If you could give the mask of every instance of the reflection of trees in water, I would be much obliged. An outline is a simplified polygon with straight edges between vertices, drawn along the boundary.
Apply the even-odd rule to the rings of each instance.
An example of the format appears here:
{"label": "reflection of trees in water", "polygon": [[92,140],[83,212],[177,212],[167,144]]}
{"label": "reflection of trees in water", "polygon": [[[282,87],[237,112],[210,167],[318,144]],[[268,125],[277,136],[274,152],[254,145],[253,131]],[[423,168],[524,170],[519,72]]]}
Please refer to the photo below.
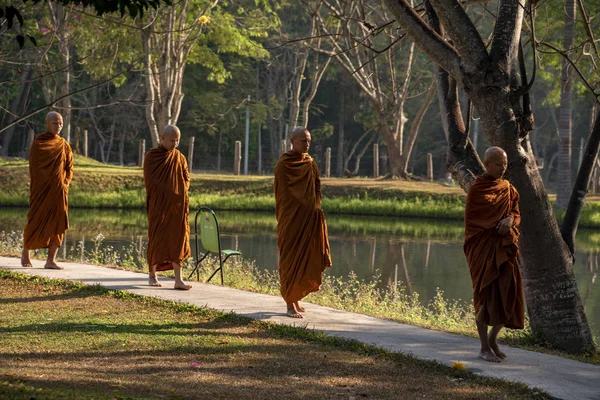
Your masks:
{"label": "reflection of trees in water", "polygon": [[599,269],[598,256],[599,252],[592,252],[594,251],[588,253],[587,263],[588,269],[590,273],[591,279],[591,284],[587,286],[586,290],[582,297],[583,302],[584,306],[584,311],[587,312],[587,301],[591,293],[592,287],[595,283],[598,273]]}
{"label": "reflection of trees in water", "polygon": [[381,267],[381,286],[395,288],[397,287],[399,271],[400,270],[403,276],[403,281],[409,294],[412,294],[412,285],[407,265],[405,251],[405,243],[391,240],[384,240],[384,251],[385,257]]}

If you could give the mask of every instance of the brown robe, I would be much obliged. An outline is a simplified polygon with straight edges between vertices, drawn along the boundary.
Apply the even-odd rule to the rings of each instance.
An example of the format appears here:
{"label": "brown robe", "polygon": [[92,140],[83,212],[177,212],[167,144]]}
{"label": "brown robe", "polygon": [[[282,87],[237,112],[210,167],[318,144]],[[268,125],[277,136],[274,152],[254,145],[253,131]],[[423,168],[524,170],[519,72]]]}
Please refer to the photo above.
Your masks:
{"label": "brown robe", "polygon": [[[472,278],[474,303],[476,314],[483,308],[482,321],[490,326],[503,325],[508,328],[519,329],[524,328],[524,300],[521,274],[518,261],[518,246],[520,218],[518,192],[507,180],[495,179],[484,174],[476,179],[468,191],[465,213],[465,236],[464,249]],[[497,233],[496,226],[500,220],[509,216],[513,217],[513,226],[503,237]]]}
{"label": "brown robe", "polygon": [[181,264],[190,254],[189,238],[190,234],[189,223],[189,205],[188,192],[190,181],[186,158],[176,149],[169,151],[162,146],[151,149],[144,157],[144,178],[146,190],[146,205],[148,217],[148,238],[147,259],[149,266],[159,265],[157,270],[161,271],[174,269],[171,263]]}
{"label": "brown robe", "polygon": [[24,230],[24,249],[30,249],[48,248],[51,243],[61,246],[65,231],[69,228],[68,213],[68,187],[73,176],[73,154],[70,146],[61,136],[46,132],[36,136],[31,147],[29,160],[30,184],[30,196],[29,211],[27,217],[27,224]]}
{"label": "brown robe", "polygon": [[296,302],[312,292],[318,291],[321,284],[323,271],[332,265],[330,255],[326,221],[321,206],[321,193],[319,173],[318,168],[312,157],[307,154],[298,154],[291,151],[282,155],[276,165],[275,170],[274,188],[275,192],[279,259],[280,292],[287,304]]}

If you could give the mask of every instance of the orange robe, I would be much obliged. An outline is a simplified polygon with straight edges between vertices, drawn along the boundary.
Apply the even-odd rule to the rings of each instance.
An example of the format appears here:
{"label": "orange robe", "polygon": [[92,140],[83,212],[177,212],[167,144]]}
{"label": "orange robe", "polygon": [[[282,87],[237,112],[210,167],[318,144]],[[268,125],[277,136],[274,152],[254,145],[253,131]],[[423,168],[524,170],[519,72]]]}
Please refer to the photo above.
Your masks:
{"label": "orange robe", "polygon": [[[518,247],[520,216],[518,204],[519,195],[515,188],[506,180],[493,178],[483,174],[475,180],[468,192],[465,213],[465,236],[464,249],[472,278],[474,305],[477,314],[483,306],[483,321],[490,326],[503,325],[508,328],[519,329],[524,328],[524,300],[521,274],[518,261]],[[509,216],[513,217],[513,226],[503,237],[497,233],[496,226],[500,220]]]}
{"label": "orange robe", "polygon": [[36,136],[31,147],[29,163],[30,181],[30,196],[29,211],[27,217],[27,224],[24,230],[24,249],[30,249],[48,248],[51,243],[61,246],[65,231],[69,228],[68,215],[68,187],[73,177],[73,154],[70,146],[61,136],[46,132]]}
{"label": "orange robe", "polygon": [[148,238],[147,259],[149,266],[159,265],[158,270],[173,270],[172,263],[181,264],[190,254],[189,238],[190,234],[189,223],[189,205],[188,192],[190,181],[186,159],[183,154],[176,149],[169,151],[162,146],[150,150],[144,157],[144,178],[146,190],[146,205],[148,217]]}
{"label": "orange robe", "polygon": [[319,173],[318,168],[312,157],[307,154],[297,154],[290,151],[282,155],[275,166],[274,192],[275,190],[279,261],[280,291],[287,304],[296,302],[312,292],[318,291],[321,284],[323,271],[332,265],[330,255],[326,221],[321,206],[321,193]]}

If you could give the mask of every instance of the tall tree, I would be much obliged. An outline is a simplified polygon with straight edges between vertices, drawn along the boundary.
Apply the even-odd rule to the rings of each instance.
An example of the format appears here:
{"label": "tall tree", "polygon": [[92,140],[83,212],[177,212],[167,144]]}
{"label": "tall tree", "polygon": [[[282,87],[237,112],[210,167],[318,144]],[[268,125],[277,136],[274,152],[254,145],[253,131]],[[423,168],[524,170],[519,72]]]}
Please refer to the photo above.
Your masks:
{"label": "tall tree", "polygon": [[[556,208],[563,210],[567,207],[572,187],[571,183],[572,167],[572,77],[573,69],[567,60],[563,60],[561,76],[561,95],[559,111],[559,137],[557,191]],[[563,47],[569,52],[574,43],[575,29],[576,4],[575,0],[565,0],[564,32]]]}
{"label": "tall tree", "polygon": [[[427,86],[416,79],[415,66],[418,60],[414,42],[404,43],[404,48],[397,44],[404,36],[398,37],[389,23],[391,16],[387,10],[376,3],[356,0],[346,1],[335,0],[324,2],[327,6],[324,12],[319,13],[320,33],[329,39],[331,46],[330,50],[320,49],[316,50],[329,55],[337,60],[340,65],[345,69],[359,86],[371,105],[377,118],[378,128],[386,145],[391,175],[395,177],[409,177],[407,166],[414,141],[413,137],[407,144],[405,135],[408,118],[406,114],[407,102],[415,96],[415,91],[425,92]],[[416,119],[414,128],[410,131],[416,135],[421,120]],[[411,86],[417,80],[416,89]]]}
{"label": "tall tree", "polygon": [[144,52],[147,98],[146,114],[153,146],[158,146],[159,133],[165,125],[177,123],[184,95],[182,86],[185,69],[188,62],[198,63],[212,70],[208,78],[222,82],[230,76],[219,54],[233,53],[243,57],[265,57],[268,53],[257,43],[251,39],[266,34],[259,13],[263,10],[254,10],[246,13],[243,8],[238,8],[236,14],[220,7],[218,1],[196,0],[183,0],[172,6],[159,8],[156,12],[149,12],[147,20],[141,22],[143,27],[141,31]]}
{"label": "tall tree", "polygon": [[516,187],[521,195],[522,231],[520,246],[525,293],[531,325],[534,333],[552,345],[574,353],[594,351],[594,344],[573,273],[573,255],[563,239],[535,161],[528,135],[532,128],[532,116],[529,109],[528,86],[518,68],[518,56],[525,11],[531,8],[522,0],[500,0],[491,45],[489,49],[467,13],[457,0],[429,0],[432,25],[438,27],[437,32],[432,29],[406,0],[383,0],[402,27],[416,43],[440,68],[438,85],[441,113],[448,134],[449,168],[458,182],[466,189],[474,178],[474,174],[482,172],[482,165],[469,139],[458,101],[457,88],[463,89],[480,117],[484,132],[490,143],[505,148],[509,159],[507,177]]}

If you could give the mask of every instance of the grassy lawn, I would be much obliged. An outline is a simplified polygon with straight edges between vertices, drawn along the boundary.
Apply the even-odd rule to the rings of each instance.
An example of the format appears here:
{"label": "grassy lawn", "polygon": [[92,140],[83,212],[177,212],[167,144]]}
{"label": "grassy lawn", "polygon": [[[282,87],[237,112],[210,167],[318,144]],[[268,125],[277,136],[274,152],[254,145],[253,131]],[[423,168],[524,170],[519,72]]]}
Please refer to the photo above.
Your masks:
{"label": "grassy lawn", "polygon": [[373,348],[355,342],[331,338],[305,329],[273,325],[195,307],[105,290],[101,287],[47,280],[0,270],[0,329],[1,335],[0,398],[22,399],[159,399],[235,398],[254,399],[316,398],[441,399],[541,399],[547,396],[521,385],[475,376],[468,372],[454,369]]}
{"label": "grassy lawn", "polygon": [[[436,183],[365,179],[361,178],[351,179],[330,178],[323,180],[324,208],[328,213],[393,216],[436,217],[462,219],[464,204],[464,194],[460,188],[441,185]],[[122,167],[107,165],[76,155],[75,162],[75,172],[69,195],[70,207],[101,208],[134,208],[143,209],[145,205],[145,193],[142,172],[140,167]],[[206,204],[216,210],[274,211],[273,176],[241,176],[197,173],[191,175],[190,205],[193,209]],[[0,204],[8,206],[27,206],[29,190],[28,164],[25,160],[9,159],[0,159]]]}

